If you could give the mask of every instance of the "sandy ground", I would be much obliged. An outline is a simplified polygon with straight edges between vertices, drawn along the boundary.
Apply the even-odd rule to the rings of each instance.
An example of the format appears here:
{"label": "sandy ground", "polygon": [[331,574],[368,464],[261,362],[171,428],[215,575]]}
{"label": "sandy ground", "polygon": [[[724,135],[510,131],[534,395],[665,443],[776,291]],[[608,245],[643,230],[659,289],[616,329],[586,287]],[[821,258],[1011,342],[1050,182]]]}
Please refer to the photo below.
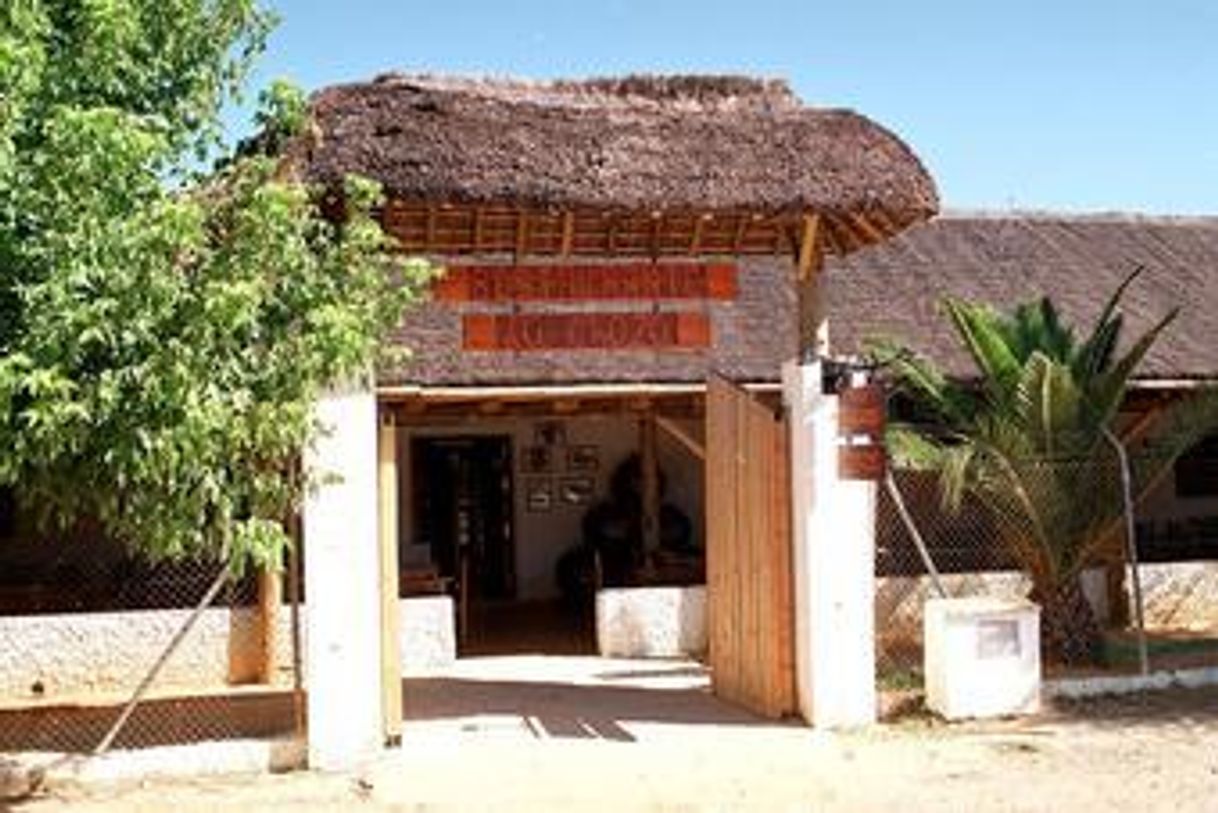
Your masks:
{"label": "sandy ground", "polygon": [[1063,705],[1033,719],[950,725],[919,717],[850,734],[822,735],[794,725],[766,723],[709,696],[705,675],[696,664],[619,662],[588,658],[553,660],[498,658],[464,662],[450,673],[407,681],[407,732],[401,748],[349,775],[292,774],[147,781],[137,785],[63,789],[15,808],[32,813],[61,810],[104,811],[304,810],[675,809],[986,811],[1218,811],[1218,691],[1180,691]]}

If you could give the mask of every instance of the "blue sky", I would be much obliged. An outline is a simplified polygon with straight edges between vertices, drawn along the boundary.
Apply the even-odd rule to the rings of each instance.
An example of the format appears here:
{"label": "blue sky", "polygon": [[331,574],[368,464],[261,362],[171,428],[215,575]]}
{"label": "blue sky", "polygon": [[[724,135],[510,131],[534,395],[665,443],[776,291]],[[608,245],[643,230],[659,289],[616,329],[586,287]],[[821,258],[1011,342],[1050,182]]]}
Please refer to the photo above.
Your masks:
{"label": "blue sky", "polygon": [[538,78],[644,72],[742,72],[786,77],[809,104],[853,107],[901,134],[924,159],[939,184],[945,205],[954,208],[1100,210],[1218,214],[1218,2],[1171,0],[1072,0],[948,1],[684,0],[536,0],[510,1],[270,0],[283,19],[254,78],[255,88],[275,77],[288,77],[310,90],[327,84],[365,78],[390,69],[523,76]]}

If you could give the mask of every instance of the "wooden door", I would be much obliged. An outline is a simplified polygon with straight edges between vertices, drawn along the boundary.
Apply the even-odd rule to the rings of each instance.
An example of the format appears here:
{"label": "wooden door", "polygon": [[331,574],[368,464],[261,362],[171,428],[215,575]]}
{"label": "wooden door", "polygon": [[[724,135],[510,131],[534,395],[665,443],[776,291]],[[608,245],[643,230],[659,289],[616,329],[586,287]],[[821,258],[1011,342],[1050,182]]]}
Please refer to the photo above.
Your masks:
{"label": "wooden door", "polygon": [[717,376],[708,382],[706,422],[707,587],[709,648],[713,690],[719,697],[775,719],[795,711],[795,700],[788,435],[785,419],[740,388]]}

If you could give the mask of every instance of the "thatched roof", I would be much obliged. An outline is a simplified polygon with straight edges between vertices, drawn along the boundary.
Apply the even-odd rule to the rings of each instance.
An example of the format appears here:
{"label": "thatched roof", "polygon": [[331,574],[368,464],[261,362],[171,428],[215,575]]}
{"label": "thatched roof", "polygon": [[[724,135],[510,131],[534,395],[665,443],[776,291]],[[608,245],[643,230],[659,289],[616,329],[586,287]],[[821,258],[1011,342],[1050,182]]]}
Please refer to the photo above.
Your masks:
{"label": "thatched roof", "polygon": [[380,180],[393,198],[414,203],[524,207],[539,210],[586,210],[652,212],[819,212],[827,216],[836,250],[848,250],[887,236],[938,211],[934,183],[912,151],[895,135],[854,111],[806,107],[783,81],[729,76],[634,76],[617,79],[540,82],[388,74],[373,81],[325,88],[312,97],[313,137],[293,151],[309,179],[332,184],[349,172]]}
{"label": "thatched roof", "polygon": [[1070,321],[1087,331],[1112,292],[1139,264],[1146,269],[1125,295],[1122,308],[1126,316],[1125,338],[1138,335],[1176,306],[1182,308],[1178,319],[1158,340],[1137,375],[1144,379],[1218,379],[1218,218],[1151,217],[1118,215],[1005,214],[949,214],[909,230],[890,242],[830,262],[828,269],[832,343],[836,351],[855,351],[868,336],[887,335],[902,339],[961,375],[973,371],[938,306],[945,294],[1006,307],[1047,294]]}
{"label": "thatched roof", "polygon": [[[1147,269],[1126,295],[1127,336],[1135,335],[1176,305],[1182,314],[1155,346],[1139,375],[1144,379],[1218,379],[1218,219],[1149,218],[1106,216],[958,214],[944,216],[910,230],[894,240],[826,263],[831,345],[837,353],[856,353],[868,337],[887,335],[904,340],[963,376],[972,372],[938,306],[947,294],[1007,306],[1047,294],[1060,306],[1067,318],[1085,329],[1126,274],[1139,263]],[[701,382],[713,371],[739,380],[777,381],[782,362],[794,355],[796,345],[795,296],[790,265],[774,257],[742,260],[739,300],[707,304],[717,344],[703,352],[638,352],[462,353],[460,307],[433,301],[409,315],[399,341],[417,351],[417,358],[398,371],[387,371],[381,382],[452,386],[597,382]]]}

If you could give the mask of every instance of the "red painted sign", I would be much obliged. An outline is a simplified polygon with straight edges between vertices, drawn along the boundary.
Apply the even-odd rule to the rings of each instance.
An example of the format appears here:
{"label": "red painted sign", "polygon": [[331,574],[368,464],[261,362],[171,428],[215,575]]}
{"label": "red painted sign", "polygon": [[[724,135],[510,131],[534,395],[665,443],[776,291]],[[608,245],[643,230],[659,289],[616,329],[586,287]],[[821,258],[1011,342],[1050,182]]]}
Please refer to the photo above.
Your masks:
{"label": "red painted sign", "polygon": [[710,346],[710,319],[705,313],[607,313],[467,315],[463,317],[463,346],[467,351],[530,351],[586,349],[623,350],[699,349]]}
{"label": "red painted sign", "polygon": [[503,303],[510,302],[561,302],[607,300],[611,301],[706,300],[731,300],[737,296],[737,269],[733,264],[680,262],[634,263],[520,266],[479,264],[449,266],[445,275],[434,283],[433,294],[438,301]]}

